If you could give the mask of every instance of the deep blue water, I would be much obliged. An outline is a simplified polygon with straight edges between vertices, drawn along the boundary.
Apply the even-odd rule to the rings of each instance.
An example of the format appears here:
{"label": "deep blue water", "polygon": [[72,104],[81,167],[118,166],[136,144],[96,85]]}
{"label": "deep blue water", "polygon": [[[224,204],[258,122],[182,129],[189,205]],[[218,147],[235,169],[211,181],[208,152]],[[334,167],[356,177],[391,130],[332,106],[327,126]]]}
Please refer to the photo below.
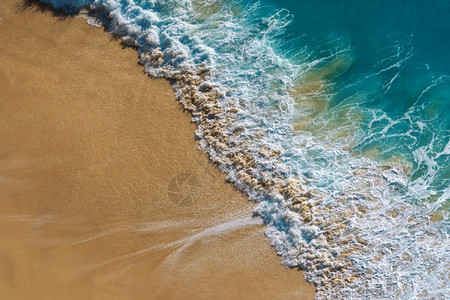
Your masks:
{"label": "deep blue water", "polygon": [[[307,52],[313,54],[307,60],[327,58],[334,53],[342,52],[327,61],[350,57],[351,63],[338,75],[327,79],[333,82],[333,87],[326,91],[332,95],[328,105],[329,110],[352,97],[358,97],[352,102],[366,115],[354,125],[363,129],[352,151],[367,151],[376,148],[381,158],[386,159],[399,154],[412,164],[411,173],[412,178],[420,177],[424,170],[429,167],[424,161],[416,157],[418,149],[424,149],[430,159],[436,162],[436,177],[431,185],[437,190],[448,189],[450,169],[448,154],[435,157],[449,146],[450,114],[450,1],[387,1],[325,0],[313,1],[265,0],[262,2],[279,9],[286,8],[293,16],[293,21],[287,28],[286,39],[291,40],[284,48],[291,56],[296,54],[295,49],[307,48]],[[373,123],[374,117],[371,112],[381,119]]]}

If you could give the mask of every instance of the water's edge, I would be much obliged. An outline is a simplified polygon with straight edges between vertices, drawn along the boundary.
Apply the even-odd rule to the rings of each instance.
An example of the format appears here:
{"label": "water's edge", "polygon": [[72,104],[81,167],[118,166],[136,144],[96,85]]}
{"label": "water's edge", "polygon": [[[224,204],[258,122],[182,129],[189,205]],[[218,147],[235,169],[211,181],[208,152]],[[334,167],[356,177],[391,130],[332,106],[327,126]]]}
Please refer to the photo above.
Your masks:
{"label": "water's edge", "polygon": [[[143,45],[130,28],[118,25],[117,20],[111,19],[111,11],[101,6],[94,9],[80,8],[91,1],[82,1],[77,8],[64,6],[64,1],[54,7],[65,7],[64,13],[85,17],[90,25],[104,27],[107,32],[122,39],[123,44],[137,50],[140,63],[150,77],[164,78],[171,83],[178,101],[192,116],[192,122],[197,125],[195,136],[200,142],[199,149],[206,152],[211,160],[219,169],[227,174],[227,180],[259,204],[255,211],[267,223],[266,235],[286,266],[303,269],[306,280],[317,287],[317,299],[341,298],[357,299],[363,295],[368,299],[399,296],[416,298],[423,296],[421,286],[405,293],[404,286],[414,286],[415,282],[399,273],[385,279],[384,262],[389,261],[391,252],[400,255],[404,261],[410,261],[412,254],[399,248],[388,249],[377,241],[366,240],[365,230],[377,230],[376,225],[366,221],[384,217],[387,222],[409,222],[411,228],[423,222],[428,222],[428,215],[410,221],[410,212],[418,208],[405,204],[400,208],[392,206],[391,214],[378,211],[380,205],[391,206],[370,193],[363,194],[357,186],[343,194],[329,196],[308,184],[307,178],[291,172],[283,159],[286,149],[276,147],[267,140],[264,132],[247,128],[238,120],[243,118],[238,99],[227,96],[227,91],[212,80],[217,70],[205,61],[189,68],[177,62],[177,54],[164,53],[149,40]],[[404,176],[401,166],[393,164],[383,168],[365,161],[366,165],[364,172],[358,169],[353,175],[368,178],[370,182],[375,181],[384,188],[383,192],[396,193],[401,189]],[[290,128],[281,133],[286,139],[293,138],[295,134]],[[394,237],[399,234],[386,228],[387,235]],[[344,157],[350,154],[340,150],[337,155]],[[54,14],[61,15],[62,10],[53,10]],[[444,295],[437,291],[436,297]],[[44,3],[42,8],[49,9]]]}

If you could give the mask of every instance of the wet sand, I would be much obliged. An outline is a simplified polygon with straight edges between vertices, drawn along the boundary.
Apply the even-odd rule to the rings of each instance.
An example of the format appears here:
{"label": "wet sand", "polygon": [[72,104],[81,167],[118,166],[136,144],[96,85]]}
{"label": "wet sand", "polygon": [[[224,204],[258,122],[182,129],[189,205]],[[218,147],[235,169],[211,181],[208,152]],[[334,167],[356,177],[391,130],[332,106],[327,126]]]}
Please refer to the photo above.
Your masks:
{"label": "wet sand", "polygon": [[100,28],[91,27],[82,19],[55,17],[50,11],[42,12],[35,6],[22,9],[22,1],[2,0],[0,7],[0,299],[176,299],[219,298],[314,299],[314,288],[305,282],[300,271],[285,268],[265,238],[260,218],[252,218],[253,204],[224,180],[225,176],[213,167],[204,153],[198,151],[190,116],[180,108],[167,81],[148,78],[138,64],[134,49],[124,48]]}

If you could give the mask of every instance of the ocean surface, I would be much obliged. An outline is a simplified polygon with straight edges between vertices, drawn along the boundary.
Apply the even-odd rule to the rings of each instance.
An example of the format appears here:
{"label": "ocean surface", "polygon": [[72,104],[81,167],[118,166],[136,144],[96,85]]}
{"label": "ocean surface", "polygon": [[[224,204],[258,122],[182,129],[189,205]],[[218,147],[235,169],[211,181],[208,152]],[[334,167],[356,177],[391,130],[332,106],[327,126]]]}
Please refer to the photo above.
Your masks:
{"label": "ocean surface", "polygon": [[255,211],[267,224],[266,235],[286,266],[303,269],[306,279],[317,287],[317,299],[450,299],[449,275],[450,263],[449,221],[450,185],[450,2],[445,0],[428,1],[286,0],[236,1],[228,0],[98,0],[92,1],[44,0],[55,7],[85,16],[92,25],[103,26],[123,39],[124,43],[136,48],[149,75],[170,80],[181,103],[190,111],[199,128],[196,133],[200,146],[237,187],[259,204]]}

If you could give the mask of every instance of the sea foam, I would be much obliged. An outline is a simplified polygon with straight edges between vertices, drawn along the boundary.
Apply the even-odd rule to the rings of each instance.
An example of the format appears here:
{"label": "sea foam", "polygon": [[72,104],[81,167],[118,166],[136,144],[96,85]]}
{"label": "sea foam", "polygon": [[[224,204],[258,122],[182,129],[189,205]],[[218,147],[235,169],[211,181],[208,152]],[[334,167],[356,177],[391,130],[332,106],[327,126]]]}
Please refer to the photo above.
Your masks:
{"label": "sea foam", "polygon": [[[449,197],[448,186],[435,193],[428,188],[435,179],[438,168],[433,166],[440,159],[448,160],[448,144],[431,158],[425,145],[414,152],[414,157],[429,168],[420,180],[413,180],[407,175],[411,168],[406,160],[380,160],[365,148],[367,136],[380,136],[400,122],[410,122],[412,113],[396,121],[377,109],[367,112],[353,110],[355,97],[351,97],[334,108],[327,108],[335,78],[347,70],[352,63],[351,47],[345,40],[335,39],[335,49],[320,57],[308,51],[307,47],[288,52],[283,50],[287,39],[285,29],[294,19],[288,10],[263,7],[258,1],[224,1],[179,0],[116,1],[112,0],[77,1],[43,0],[70,13],[85,13],[92,20],[103,25],[112,33],[120,36],[125,44],[136,47],[141,63],[150,76],[166,78],[172,83],[178,99],[191,114],[198,127],[196,136],[200,141],[200,147],[220,169],[228,174],[227,179],[258,203],[256,210],[267,225],[266,235],[286,265],[303,269],[307,280],[317,287],[317,299],[444,299],[448,296],[449,243],[446,211],[435,212]],[[408,48],[399,48],[399,54],[379,67],[373,78],[397,68],[410,54]],[[371,114],[368,135],[363,136],[356,123]],[[416,203],[418,197],[436,197],[435,201]],[[426,130],[428,124],[415,122],[416,130]],[[319,123],[324,118],[335,119],[337,123]],[[443,217],[435,222],[430,221],[436,213]],[[389,90],[391,81],[386,81],[382,87]],[[341,115],[344,111],[349,112],[344,119]],[[323,129],[324,124],[331,124],[329,128]]]}

